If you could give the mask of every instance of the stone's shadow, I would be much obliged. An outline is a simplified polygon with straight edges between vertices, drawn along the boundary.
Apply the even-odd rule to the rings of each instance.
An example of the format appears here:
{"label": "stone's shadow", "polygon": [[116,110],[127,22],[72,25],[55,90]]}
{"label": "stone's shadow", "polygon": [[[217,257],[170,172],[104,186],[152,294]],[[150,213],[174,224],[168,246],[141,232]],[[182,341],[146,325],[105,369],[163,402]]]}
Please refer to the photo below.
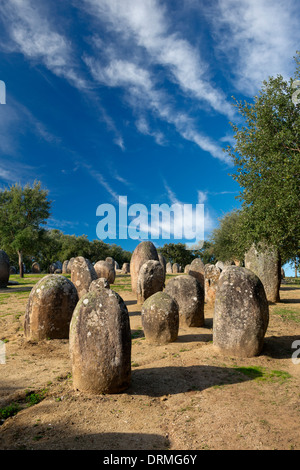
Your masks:
{"label": "stone's shadow", "polygon": [[280,290],[283,291],[289,291],[293,290],[300,289],[300,285],[296,285],[295,283],[295,287],[288,286],[280,287]]}
{"label": "stone's shadow", "polygon": [[285,304],[300,303],[300,298],[298,299],[281,299],[279,303],[279,304],[283,305]]}
{"label": "stone's shadow", "polygon": [[266,337],[264,340],[264,345],[262,353],[263,354],[274,359],[285,359],[292,358],[292,354],[296,351],[292,347],[293,342],[300,339],[300,335],[296,336],[280,336],[278,337],[274,336]]}
{"label": "stone's shadow", "polygon": [[127,390],[127,394],[142,395],[146,395],[154,397],[184,393],[196,391],[202,391],[208,388],[213,387],[232,384],[247,381],[252,379],[233,368],[199,365],[200,366],[178,367],[171,366],[169,367],[134,369],[132,373],[131,387]]}
{"label": "stone's shadow", "polygon": [[124,301],[126,305],[137,305],[137,300],[126,300]]}
{"label": "stone's shadow", "polygon": [[178,343],[200,342],[208,342],[212,341],[213,337],[213,335],[211,334],[186,334],[188,335],[181,334],[183,335],[179,335],[177,340],[175,341]]}

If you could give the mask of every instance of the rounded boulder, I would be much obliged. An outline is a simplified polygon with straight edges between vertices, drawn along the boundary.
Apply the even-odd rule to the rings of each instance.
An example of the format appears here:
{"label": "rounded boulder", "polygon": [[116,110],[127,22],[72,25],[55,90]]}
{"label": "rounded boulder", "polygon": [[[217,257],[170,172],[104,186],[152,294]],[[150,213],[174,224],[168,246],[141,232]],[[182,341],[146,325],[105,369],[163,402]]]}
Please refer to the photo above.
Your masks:
{"label": "rounded boulder", "polygon": [[165,292],[157,292],[145,301],[142,307],[141,314],[142,324],[146,340],[151,344],[160,345],[176,341],[178,337],[179,323],[178,303]]}
{"label": "rounded boulder", "polygon": [[78,301],[78,296],[77,291],[73,283],[64,276],[60,275],[49,274],[39,280],[30,293],[26,308],[24,324],[24,332],[27,340],[60,339],[67,339],[69,336],[69,327],[72,315]]}
{"label": "rounded boulder", "polygon": [[113,393],[119,393],[128,388],[131,380],[131,332],[127,308],[121,297],[115,292],[109,289],[101,289],[95,292],[90,292],[80,299],[73,314],[70,326],[70,339],[69,344],[72,367],[73,385],[75,389],[92,394]]}
{"label": "rounded boulder", "polygon": [[262,349],[265,334],[268,326],[269,318],[269,308],[267,299],[263,285],[259,278],[251,271],[243,267],[231,266],[224,270],[219,279],[216,292],[213,327],[213,339],[214,347],[222,353],[238,357],[253,357],[259,355]]}
{"label": "rounded boulder", "polygon": [[188,275],[184,276],[177,276],[171,279],[166,286],[164,292],[173,298],[177,302],[179,309],[179,316],[184,325],[190,327],[200,327],[204,325],[204,291],[201,285],[195,277]]}

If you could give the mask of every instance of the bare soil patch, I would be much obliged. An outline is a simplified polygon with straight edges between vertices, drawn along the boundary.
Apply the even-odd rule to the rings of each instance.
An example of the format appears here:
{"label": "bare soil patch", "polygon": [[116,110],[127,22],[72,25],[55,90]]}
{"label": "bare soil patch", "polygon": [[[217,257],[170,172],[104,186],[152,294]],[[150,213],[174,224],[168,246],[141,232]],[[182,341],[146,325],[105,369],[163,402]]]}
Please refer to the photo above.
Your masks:
{"label": "bare soil patch", "polygon": [[132,384],[124,394],[89,396],[73,390],[68,340],[46,340],[39,343],[28,343],[24,338],[23,327],[25,308],[31,287],[41,276],[26,277],[23,284],[11,286],[0,291],[0,340],[5,341],[6,363],[0,365],[0,409],[6,409],[14,404],[19,412],[1,422],[0,428],[0,449],[40,449],[155,450],[248,449],[281,450],[300,449],[300,364],[292,363],[293,342],[300,339],[300,286],[281,285],[281,302],[270,306],[270,321],[262,355],[248,359],[238,359],[217,354],[212,344],[213,309],[205,306],[205,326],[201,328],[180,327],[178,340],[166,346],[150,346],[144,338],[140,313],[141,309],[130,289],[130,276],[118,275],[112,288],[121,294],[128,307],[132,333]]}

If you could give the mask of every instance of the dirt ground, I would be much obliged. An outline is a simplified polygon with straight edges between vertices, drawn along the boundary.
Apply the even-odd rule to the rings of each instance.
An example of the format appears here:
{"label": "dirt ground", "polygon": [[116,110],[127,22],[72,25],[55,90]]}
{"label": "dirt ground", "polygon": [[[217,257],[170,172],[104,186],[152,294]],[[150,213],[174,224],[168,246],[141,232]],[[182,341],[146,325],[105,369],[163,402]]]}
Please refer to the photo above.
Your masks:
{"label": "dirt ground", "polygon": [[[130,388],[123,394],[91,396],[75,391],[72,386],[71,367],[67,340],[51,340],[29,344],[24,338],[23,327],[25,308],[30,290],[36,279],[32,276],[21,285],[9,287],[0,291],[0,339],[5,343],[6,363],[0,365],[0,410],[12,404],[18,404],[20,412],[0,422],[0,450],[24,449],[71,450],[76,449],[119,450],[247,450],[300,450],[300,364],[293,363],[292,355],[296,350],[292,348],[293,341],[300,340],[300,286],[281,285],[281,303],[270,306],[270,321],[262,354],[256,358],[240,359],[217,354],[212,343],[213,309],[205,305],[205,326],[201,328],[180,327],[178,340],[166,346],[150,346],[143,335],[139,305],[128,287],[128,276],[119,276],[113,289],[120,293],[128,307],[132,332],[132,379]],[[29,397],[40,397],[29,407]]]}

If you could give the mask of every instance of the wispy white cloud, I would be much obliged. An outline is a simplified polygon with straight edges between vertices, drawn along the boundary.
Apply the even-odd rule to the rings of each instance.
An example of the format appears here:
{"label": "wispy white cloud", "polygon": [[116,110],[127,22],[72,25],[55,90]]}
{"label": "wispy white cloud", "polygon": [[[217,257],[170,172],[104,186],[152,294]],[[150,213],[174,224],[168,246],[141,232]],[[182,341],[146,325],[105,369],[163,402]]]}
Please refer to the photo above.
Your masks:
{"label": "wispy white cloud", "polygon": [[164,91],[155,87],[155,81],[150,72],[134,63],[124,60],[113,60],[105,68],[97,59],[90,57],[86,57],[85,60],[89,68],[94,79],[98,82],[106,86],[115,87],[121,87],[126,89],[126,98],[133,108],[140,112],[148,109],[162,120],[173,125],[178,133],[185,139],[194,143],[203,150],[210,153],[214,157],[228,164],[230,160],[226,154],[222,150],[222,148],[209,137],[197,130],[194,120],[188,116],[185,112],[178,112],[170,105],[168,97]]}
{"label": "wispy white cloud", "polygon": [[300,33],[299,23],[300,19],[299,2],[294,0],[220,0],[212,4],[211,8],[206,9],[206,14],[209,14],[214,30],[216,42],[216,48],[222,51],[230,63],[230,69],[234,71],[233,79],[237,88],[241,91],[251,95],[261,88],[262,82],[270,76],[281,74],[286,78],[292,75],[294,66],[293,57],[297,49],[299,49]]}
{"label": "wispy white cloud", "polygon": [[26,58],[39,63],[43,63],[46,68],[58,76],[64,77],[74,86],[79,89],[83,89],[87,87],[87,83],[76,68],[76,63],[72,49],[71,42],[63,35],[57,32],[50,22],[47,16],[47,12],[42,10],[43,5],[29,0],[6,0],[1,2],[1,16],[4,24],[10,35],[11,40],[10,49],[22,53]]}
{"label": "wispy white cloud", "polygon": [[174,26],[169,22],[166,6],[156,0],[146,0],[139,2],[132,0],[85,0],[85,4],[91,8],[92,13],[98,17],[100,21],[104,20],[110,24],[112,29],[122,35],[134,45],[143,48],[148,54],[148,58],[152,63],[162,66],[167,70],[169,79],[179,86],[183,92],[189,94],[201,102],[205,102],[214,110],[227,116],[233,116],[233,110],[222,91],[211,84],[207,78],[209,65],[200,57],[200,52],[196,49],[184,38],[180,37],[179,33],[173,30]]}

